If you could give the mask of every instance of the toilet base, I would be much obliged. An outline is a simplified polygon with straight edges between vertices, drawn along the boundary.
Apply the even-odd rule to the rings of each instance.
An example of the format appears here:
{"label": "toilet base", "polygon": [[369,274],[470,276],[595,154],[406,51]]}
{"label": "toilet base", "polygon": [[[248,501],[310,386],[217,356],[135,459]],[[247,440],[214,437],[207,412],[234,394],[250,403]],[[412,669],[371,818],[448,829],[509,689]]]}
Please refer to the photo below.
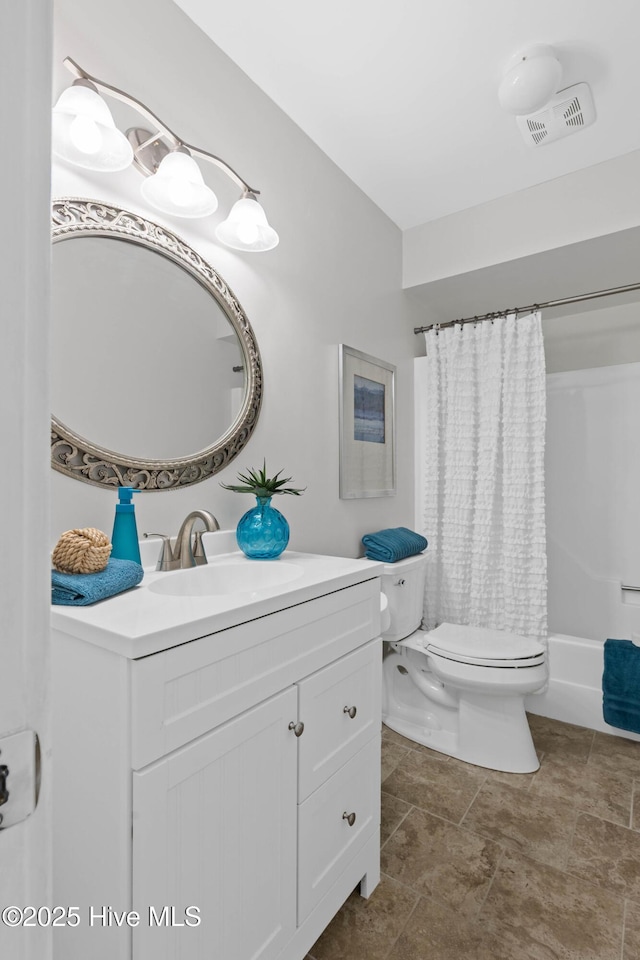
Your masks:
{"label": "toilet base", "polygon": [[444,730],[433,730],[406,719],[395,716],[382,714],[382,721],[388,728],[417,743],[426,746],[435,751],[451,756],[456,756],[457,738],[455,734]]}
{"label": "toilet base", "polygon": [[421,724],[396,716],[383,714],[383,724],[403,736],[432,750],[477,766],[508,773],[532,773],[538,770],[540,766],[527,723],[526,732],[520,731],[520,737],[515,739],[508,751],[489,748],[485,750],[467,749],[460,745],[457,734],[446,730],[430,729]]}
{"label": "toilet base", "polygon": [[532,739],[524,707],[524,695],[501,696],[494,691],[488,694],[468,691],[461,695],[456,708],[432,701],[418,691],[408,675],[396,668],[408,662],[397,653],[392,653],[384,660],[383,722],[392,730],[433,750],[475,765],[498,771],[516,773],[531,773],[539,769],[539,762]]}

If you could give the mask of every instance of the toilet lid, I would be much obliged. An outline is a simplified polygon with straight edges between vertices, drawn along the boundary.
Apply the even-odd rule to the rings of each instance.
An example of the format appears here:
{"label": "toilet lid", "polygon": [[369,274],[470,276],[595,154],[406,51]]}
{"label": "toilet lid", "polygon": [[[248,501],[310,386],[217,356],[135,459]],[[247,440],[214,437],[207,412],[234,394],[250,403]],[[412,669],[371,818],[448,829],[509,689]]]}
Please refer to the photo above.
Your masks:
{"label": "toilet lid", "polygon": [[444,623],[425,635],[425,644],[428,650],[434,654],[465,662],[487,665],[524,666],[528,660],[532,664],[543,662],[545,651],[543,645],[537,641],[508,632],[470,626]]}

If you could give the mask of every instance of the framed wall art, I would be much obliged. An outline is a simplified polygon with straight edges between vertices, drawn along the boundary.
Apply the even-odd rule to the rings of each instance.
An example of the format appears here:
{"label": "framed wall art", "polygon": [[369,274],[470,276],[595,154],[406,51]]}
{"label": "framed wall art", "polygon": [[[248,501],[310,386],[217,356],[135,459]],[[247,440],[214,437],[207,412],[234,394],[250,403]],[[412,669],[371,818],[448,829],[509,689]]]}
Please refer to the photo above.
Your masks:
{"label": "framed wall art", "polygon": [[339,347],[339,415],[340,437],[340,498],[345,499],[391,496],[396,494],[394,398],[396,367],[342,344]]}

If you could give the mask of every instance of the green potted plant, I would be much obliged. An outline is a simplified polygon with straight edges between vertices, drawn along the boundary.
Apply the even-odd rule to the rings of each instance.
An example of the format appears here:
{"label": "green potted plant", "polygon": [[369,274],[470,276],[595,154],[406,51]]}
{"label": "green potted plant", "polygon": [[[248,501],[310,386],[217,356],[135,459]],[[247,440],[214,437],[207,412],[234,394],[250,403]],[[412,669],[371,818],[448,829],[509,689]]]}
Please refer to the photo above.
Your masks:
{"label": "green potted plant", "polygon": [[281,478],[281,470],[272,477],[267,476],[265,459],[261,470],[250,469],[238,475],[239,484],[220,484],[223,488],[236,492],[253,494],[257,500],[257,505],[243,515],[237,525],[236,536],[239,547],[247,557],[254,559],[275,559],[281,555],[289,541],[289,526],[285,517],[275,508],[271,506],[271,498],[275,495],[291,495],[300,496],[306,488],[296,488],[286,486],[292,478]]}

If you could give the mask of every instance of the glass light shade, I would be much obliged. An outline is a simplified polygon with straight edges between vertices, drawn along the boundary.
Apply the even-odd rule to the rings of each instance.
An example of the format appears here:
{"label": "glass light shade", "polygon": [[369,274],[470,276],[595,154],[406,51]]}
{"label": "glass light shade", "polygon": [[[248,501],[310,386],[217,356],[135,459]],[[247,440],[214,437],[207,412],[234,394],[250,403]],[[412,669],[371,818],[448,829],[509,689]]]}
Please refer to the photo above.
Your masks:
{"label": "glass light shade", "polygon": [[224,244],[234,249],[250,252],[260,252],[272,249],[279,243],[279,237],[276,231],[268,224],[265,212],[257,200],[251,197],[243,197],[234,204],[226,220],[219,224],[216,230],[216,237]]}
{"label": "glass light shade", "polygon": [[562,69],[558,59],[551,53],[541,55],[525,56],[505,74],[499,88],[499,102],[503,109],[515,115],[526,115],[536,112],[546,105],[557,91],[561,80]]}
{"label": "glass light shade", "polygon": [[74,165],[97,171],[114,172],[125,169],[132,162],[133,156],[132,148],[125,136],[116,127],[108,107],[100,95],[89,87],[74,84],[62,93],[53,110],[52,129],[52,149],[54,154]]}
{"label": "glass light shade", "polygon": [[217,209],[218,203],[216,195],[204,182],[199,166],[190,155],[180,152],[171,152],[162,159],[155,174],[144,181],[141,186],[142,196],[150,205],[167,214],[188,218],[200,218],[210,215]]}

